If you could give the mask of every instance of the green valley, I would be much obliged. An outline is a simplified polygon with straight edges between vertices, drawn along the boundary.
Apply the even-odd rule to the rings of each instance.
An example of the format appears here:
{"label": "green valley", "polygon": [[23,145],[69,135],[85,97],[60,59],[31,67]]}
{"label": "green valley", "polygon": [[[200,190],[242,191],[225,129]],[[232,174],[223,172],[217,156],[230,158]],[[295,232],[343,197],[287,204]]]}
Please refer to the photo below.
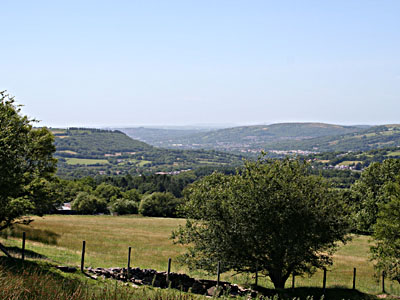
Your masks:
{"label": "green valley", "polygon": [[82,128],[71,128],[67,129],[51,129],[55,137],[55,144],[57,151],[55,156],[58,160],[58,175],[65,178],[71,178],[100,175],[110,175],[129,174],[133,175],[158,173],[173,174],[177,174],[203,166],[217,167],[224,166],[239,166],[242,162],[242,157],[238,155],[210,150],[182,150],[157,148],[142,142],[132,139],[120,131]]}

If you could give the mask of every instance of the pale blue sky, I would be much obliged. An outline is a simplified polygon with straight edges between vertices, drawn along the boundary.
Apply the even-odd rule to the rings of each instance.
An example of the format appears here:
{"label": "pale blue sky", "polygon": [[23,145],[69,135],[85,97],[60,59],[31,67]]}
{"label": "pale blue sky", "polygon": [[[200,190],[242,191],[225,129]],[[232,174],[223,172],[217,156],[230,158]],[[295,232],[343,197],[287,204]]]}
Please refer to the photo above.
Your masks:
{"label": "pale blue sky", "polygon": [[181,125],[199,123],[225,123],[248,124],[300,121],[316,121],[345,124],[367,124],[400,123],[400,1],[369,0],[319,1],[204,1],[83,1],[1,1],[0,91],[6,89],[24,106],[24,113],[41,120],[44,126],[96,126]]}

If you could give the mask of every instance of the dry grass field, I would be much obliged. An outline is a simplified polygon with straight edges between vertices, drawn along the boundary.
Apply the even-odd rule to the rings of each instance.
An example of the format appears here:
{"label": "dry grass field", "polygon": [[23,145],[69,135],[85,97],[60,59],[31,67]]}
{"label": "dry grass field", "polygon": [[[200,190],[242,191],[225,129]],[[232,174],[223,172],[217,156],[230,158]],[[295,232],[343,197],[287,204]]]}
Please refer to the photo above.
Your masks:
{"label": "dry grass field", "polygon": [[[49,260],[58,264],[72,265],[79,266],[82,242],[86,240],[86,266],[99,267],[109,267],[126,266],[128,247],[132,247],[132,266],[143,268],[151,268],[159,270],[166,270],[169,256],[173,259],[172,272],[185,272],[195,277],[210,278],[201,272],[190,272],[183,266],[178,265],[173,260],[185,250],[183,246],[173,244],[170,238],[172,230],[185,223],[184,219],[158,218],[149,218],[137,216],[72,216],[51,215],[43,217],[35,217],[35,221],[30,226],[36,229],[47,230],[57,234],[57,245],[51,245],[27,240],[26,248],[45,256]],[[352,288],[353,268],[357,268],[357,289],[365,293],[377,294],[381,292],[381,283],[375,276],[373,264],[369,259],[369,238],[365,236],[354,236],[352,241],[339,247],[339,250],[335,253],[333,266],[328,269],[327,278],[327,287]],[[318,272],[311,277],[296,278],[296,287],[322,287],[322,272]],[[246,285],[254,283],[253,274],[244,274],[233,276],[229,274],[224,274],[221,279]],[[399,284],[386,281],[386,291],[398,295],[400,291]],[[8,246],[19,246],[22,240],[15,238],[1,239],[1,242]],[[272,287],[271,282],[266,278],[259,278],[259,284],[266,287]],[[286,284],[288,288],[291,284],[291,277]]]}

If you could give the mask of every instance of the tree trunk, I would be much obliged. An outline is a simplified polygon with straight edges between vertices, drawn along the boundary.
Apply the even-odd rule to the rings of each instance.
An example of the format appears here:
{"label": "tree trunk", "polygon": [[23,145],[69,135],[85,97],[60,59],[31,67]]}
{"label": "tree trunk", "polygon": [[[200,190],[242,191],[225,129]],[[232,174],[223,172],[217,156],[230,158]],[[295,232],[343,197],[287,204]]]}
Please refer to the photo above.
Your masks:
{"label": "tree trunk", "polygon": [[276,271],[270,274],[269,276],[271,280],[274,285],[275,289],[282,289],[285,287],[285,283],[287,280],[290,274],[283,275],[281,270],[277,271]]}

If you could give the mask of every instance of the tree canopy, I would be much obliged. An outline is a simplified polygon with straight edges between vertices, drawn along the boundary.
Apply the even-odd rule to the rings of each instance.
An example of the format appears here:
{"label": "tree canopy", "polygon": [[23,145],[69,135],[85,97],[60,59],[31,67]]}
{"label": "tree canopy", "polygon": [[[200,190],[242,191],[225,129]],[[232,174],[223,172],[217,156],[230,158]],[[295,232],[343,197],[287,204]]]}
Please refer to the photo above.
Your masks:
{"label": "tree canopy", "polygon": [[56,170],[56,159],[52,158],[55,151],[53,135],[45,128],[32,128],[33,121],[26,116],[21,115],[20,111],[20,107],[15,104],[14,98],[9,96],[4,90],[0,94],[0,230],[5,228],[16,222],[29,222],[28,218],[22,217],[27,214],[41,214],[55,206],[54,205],[56,197],[53,186],[55,181],[54,173]]}
{"label": "tree canopy", "polygon": [[355,227],[358,231],[362,232],[373,233],[373,227],[376,222],[378,214],[378,208],[380,204],[387,203],[389,198],[385,194],[385,185],[391,182],[394,182],[396,178],[400,173],[400,159],[385,159],[382,163],[376,162],[372,163],[369,167],[364,170],[360,177],[351,188],[352,194],[352,199],[354,211]]}
{"label": "tree canopy", "polygon": [[187,217],[187,224],[173,233],[173,237],[177,243],[188,245],[188,251],[179,258],[191,268],[199,268],[211,271],[216,270],[217,261],[221,261],[224,270],[234,270],[240,272],[253,272],[257,270],[270,277],[276,288],[282,288],[290,275],[310,273],[331,263],[330,252],[334,250],[337,241],[345,241],[348,225],[343,207],[323,178],[309,174],[308,165],[297,160],[265,161],[261,158],[255,162],[246,162],[243,170],[235,175],[226,175],[215,173],[196,182],[187,188],[185,192],[186,202],[181,212]]}
{"label": "tree canopy", "polygon": [[372,256],[376,263],[376,268],[380,271],[385,271],[387,275],[390,279],[398,281],[400,284],[400,175],[395,182],[388,182],[384,187],[384,193],[387,200],[386,203],[379,203],[379,212],[377,218],[377,222],[374,226],[374,230],[373,237],[375,241],[375,245],[371,247]]}

